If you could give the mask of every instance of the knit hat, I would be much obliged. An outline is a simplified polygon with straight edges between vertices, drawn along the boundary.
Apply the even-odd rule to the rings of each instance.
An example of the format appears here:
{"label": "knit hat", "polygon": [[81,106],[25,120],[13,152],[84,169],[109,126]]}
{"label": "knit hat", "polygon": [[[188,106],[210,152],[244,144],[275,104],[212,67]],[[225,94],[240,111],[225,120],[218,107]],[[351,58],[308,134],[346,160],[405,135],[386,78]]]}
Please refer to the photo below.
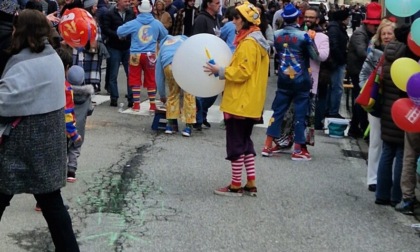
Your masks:
{"label": "knit hat", "polygon": [[341,21],[339,22],[346,20],[350,15],[350,13],[346,10],[339,10],[332,13],[333,20],[337,21]]}
{"label": "knit hat", "polygon": [[368,4],[366,8],[366,19],[362,21],[364,22],[362,23],[374,25],[379,25],[381,22],[382,6],[379,4],[375,2],[371,2],[373,3]]}
{"label": "knit hat", "polygon": [[94,6],[96,3],[97,5],[98,0],[84,0],[83,4],[84,6],[84,8],[88,8]]}
{"label": "knit hat", "polygon": [[245,19],[255,25],[259,25],[261,22],[259,13],[255,6],[247,1],[246,0],[243,4],[236,7],[236,11],[237,9]]}
{"label": "knit hat", "polygon": [[148,0],[142,0],[139,6],[138,7],[139,12],[142,13],[150,13],[152,10],[152,5],[150,1]]}
{"label": "knit hat", "polygon": [[85,73],[83,68],[77,65],[74,65],[70,67],[67,74],[67,80],[71,85],[75,85],[78,86],[83,84],[85,79]]}
{"label": "knit hat", "polygon": [[281,14],[281,17],[284,19],[296,19],[301,14],[300,10],[296,9],[294,5],[295,4],[290,3],[286,5],[285,4],[284,10]]}

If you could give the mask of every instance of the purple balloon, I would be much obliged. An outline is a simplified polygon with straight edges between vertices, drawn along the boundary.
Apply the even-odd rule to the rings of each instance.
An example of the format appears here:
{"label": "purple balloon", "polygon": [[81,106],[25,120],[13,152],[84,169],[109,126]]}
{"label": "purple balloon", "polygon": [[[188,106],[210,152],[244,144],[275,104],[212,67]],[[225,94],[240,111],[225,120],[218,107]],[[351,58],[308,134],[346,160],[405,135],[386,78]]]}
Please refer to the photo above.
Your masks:
{"label": "purple balloon", "polygon": [[407,83],[407,93],[410,99],[412,100],[415,105],[420,106],[420,73],[415,73],[417,74],[413,74],[409,79]]}

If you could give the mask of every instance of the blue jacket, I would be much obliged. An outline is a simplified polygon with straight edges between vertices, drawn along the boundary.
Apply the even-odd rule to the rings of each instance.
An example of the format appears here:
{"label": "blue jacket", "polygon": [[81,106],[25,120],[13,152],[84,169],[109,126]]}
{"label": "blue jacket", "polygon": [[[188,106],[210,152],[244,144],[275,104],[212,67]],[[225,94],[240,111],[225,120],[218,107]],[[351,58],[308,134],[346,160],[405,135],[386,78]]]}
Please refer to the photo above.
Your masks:
{"label": "blue jacket", "polygon": [[138,53],[155,52],[157,42],[161,40],[168,34],[167,30],[160,21],[156,20],[151,13],[141,13],[135,19],[124,24],[117,29],[117,36],[124,37],[131,34],[131,40],[130,53]]}
{"label": "blue jacket", "polygon": [[164,68],[168,65],[172,63],[173,58],[176,51],[179,47],[188,37],[184,35],[173,36],[168,34],[160,43],[159,47],[160,49],[156,60],[155,73],[155,78],[158,94],[159,92],[160,97],[166,97],[165,86],[165,81]]}
{"label": "blue jacket", "polygon": [[292,89],[302,91],[311,90],[312,83],[308,69],[310,68],[309,58],[319,62],[318,52],[313,41],[306,32],[302,31],[295,25],[288,25],[283,29],[275,31],[274,36],[274,45],[279,56],[278,80],[277,85],[279,89]]}
{"label": "blue jacket", "polygon": [[236,33],[235,26],[232,21],[229,21],[221,28],[220,33],[221,31],[220,38],[223,39],[225,41],[231,50],[232,54],[234,52],[236,47],[235,46],[233,43],[236,36]]}

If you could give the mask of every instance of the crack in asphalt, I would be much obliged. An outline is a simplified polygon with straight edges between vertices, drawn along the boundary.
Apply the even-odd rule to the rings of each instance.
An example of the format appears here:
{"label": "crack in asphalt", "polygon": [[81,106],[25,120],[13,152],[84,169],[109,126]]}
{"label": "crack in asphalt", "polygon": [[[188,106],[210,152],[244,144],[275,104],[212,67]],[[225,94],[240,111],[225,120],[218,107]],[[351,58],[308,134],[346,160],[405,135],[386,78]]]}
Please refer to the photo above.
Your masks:
{"label": "crack in asphalt", "polygon": [[[93,243],[107,246],[107,251],[121,252],[139,243],[147,242],[148,223],[156,221],[171,221],[178,213],[176,209],[166,205],[162,199],[163,192],[161,188],[148,178],[141,168],[143,164],[143,154],[148,152],[152,145],[141,146],[132,151],[125,151],[116,163],[105,169],[100,170],[89,180],[83,181],[88,185],[88,189],[75,198],[78,207],[73,209],[72,220],[74,229],[80,245]],[[15,241],[16,245],[26,251],[37,252],[54,251],[54,247],[47,227],[42,229],[31,230],[15,233],[8,235]]]}

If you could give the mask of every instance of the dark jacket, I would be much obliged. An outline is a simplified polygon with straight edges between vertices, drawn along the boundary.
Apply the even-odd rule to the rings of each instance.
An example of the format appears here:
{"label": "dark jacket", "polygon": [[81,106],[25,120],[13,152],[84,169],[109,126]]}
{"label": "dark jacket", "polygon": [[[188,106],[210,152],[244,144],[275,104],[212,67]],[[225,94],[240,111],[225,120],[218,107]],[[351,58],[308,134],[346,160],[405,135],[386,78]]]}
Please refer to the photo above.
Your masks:
{"label": "dark jacket", "polygon": [[5,13],[0,11],[0,78],[3,72],[3,71],[8,59],[11,58],[9,54],[4,51],[10,47],[10,45],[12,36],[13,26],[13,15]]}
{"label": "dark jacket", "polygon": [[172,29],[173,35],[185,35],[189,37],[193,34],[193,28],[195,20],[199,12],[198,8],[194,7],[192,9],[188,8],[184,8],[179,10],[175,16],[175,22]]}
{"label": "dark jacket", "polygon": [[217,31],[220,35],[220,24],[218,18],[209,14],[207,11],[202,11],[197,17],[194,24],[193,29],[193,35],[203,33],[207,33],[215,35]]}
{"label": "dark jacket", "polygon": [[394,122],[391,115],[391,109],[394,102],[400,98],[407,97],[406,93],[400,90],[392,81],[390,71],[392,63],[397,59],[403,57],[407,54],[408,49],[406,45],[400,42],[396,41],[388,44],[384,51],[385,60],[383,66],[383,78],[382,83],[383,87],[381,123],[381,136],[382,140],[392,144],[404,145],[404,131],[397,127]]}
{"label": "dark jacket", "polygon": [[343,24],[339,23],[336,21],[331,21],[328,26],[327,28],[329,40],[331,60],[333,61],[333,65],[340,66],[345,65],[347,61],[347,45],[349,38],[347,34],[346,28]]}
{"label": "dark jacket", "polygon": [[118,9],[114,6],[107,12],[105,14],[102,19],[103,23],[102,24],[102,34],[104,34],[107,39],[105,43],[108,46],[114,49],[121,50],[128,50],[130,47],[130,43],[131,37],[129,36],[122,40],[118,38],[117,32],[117,28],[125,23],[135,19],[136,17],[134,13],[131,9],[126,10],[125,17],[124,21],[118,12]]}
{"label": "dark jacket", "polygon": [[356,30],[351,37],[348,48],[347,59],[347,69],[350,76],[359,75],[362,68],[364,62],[367,56],[367,50],[370,40],[374,35],[368,32],[365,25],[363,25]]}

